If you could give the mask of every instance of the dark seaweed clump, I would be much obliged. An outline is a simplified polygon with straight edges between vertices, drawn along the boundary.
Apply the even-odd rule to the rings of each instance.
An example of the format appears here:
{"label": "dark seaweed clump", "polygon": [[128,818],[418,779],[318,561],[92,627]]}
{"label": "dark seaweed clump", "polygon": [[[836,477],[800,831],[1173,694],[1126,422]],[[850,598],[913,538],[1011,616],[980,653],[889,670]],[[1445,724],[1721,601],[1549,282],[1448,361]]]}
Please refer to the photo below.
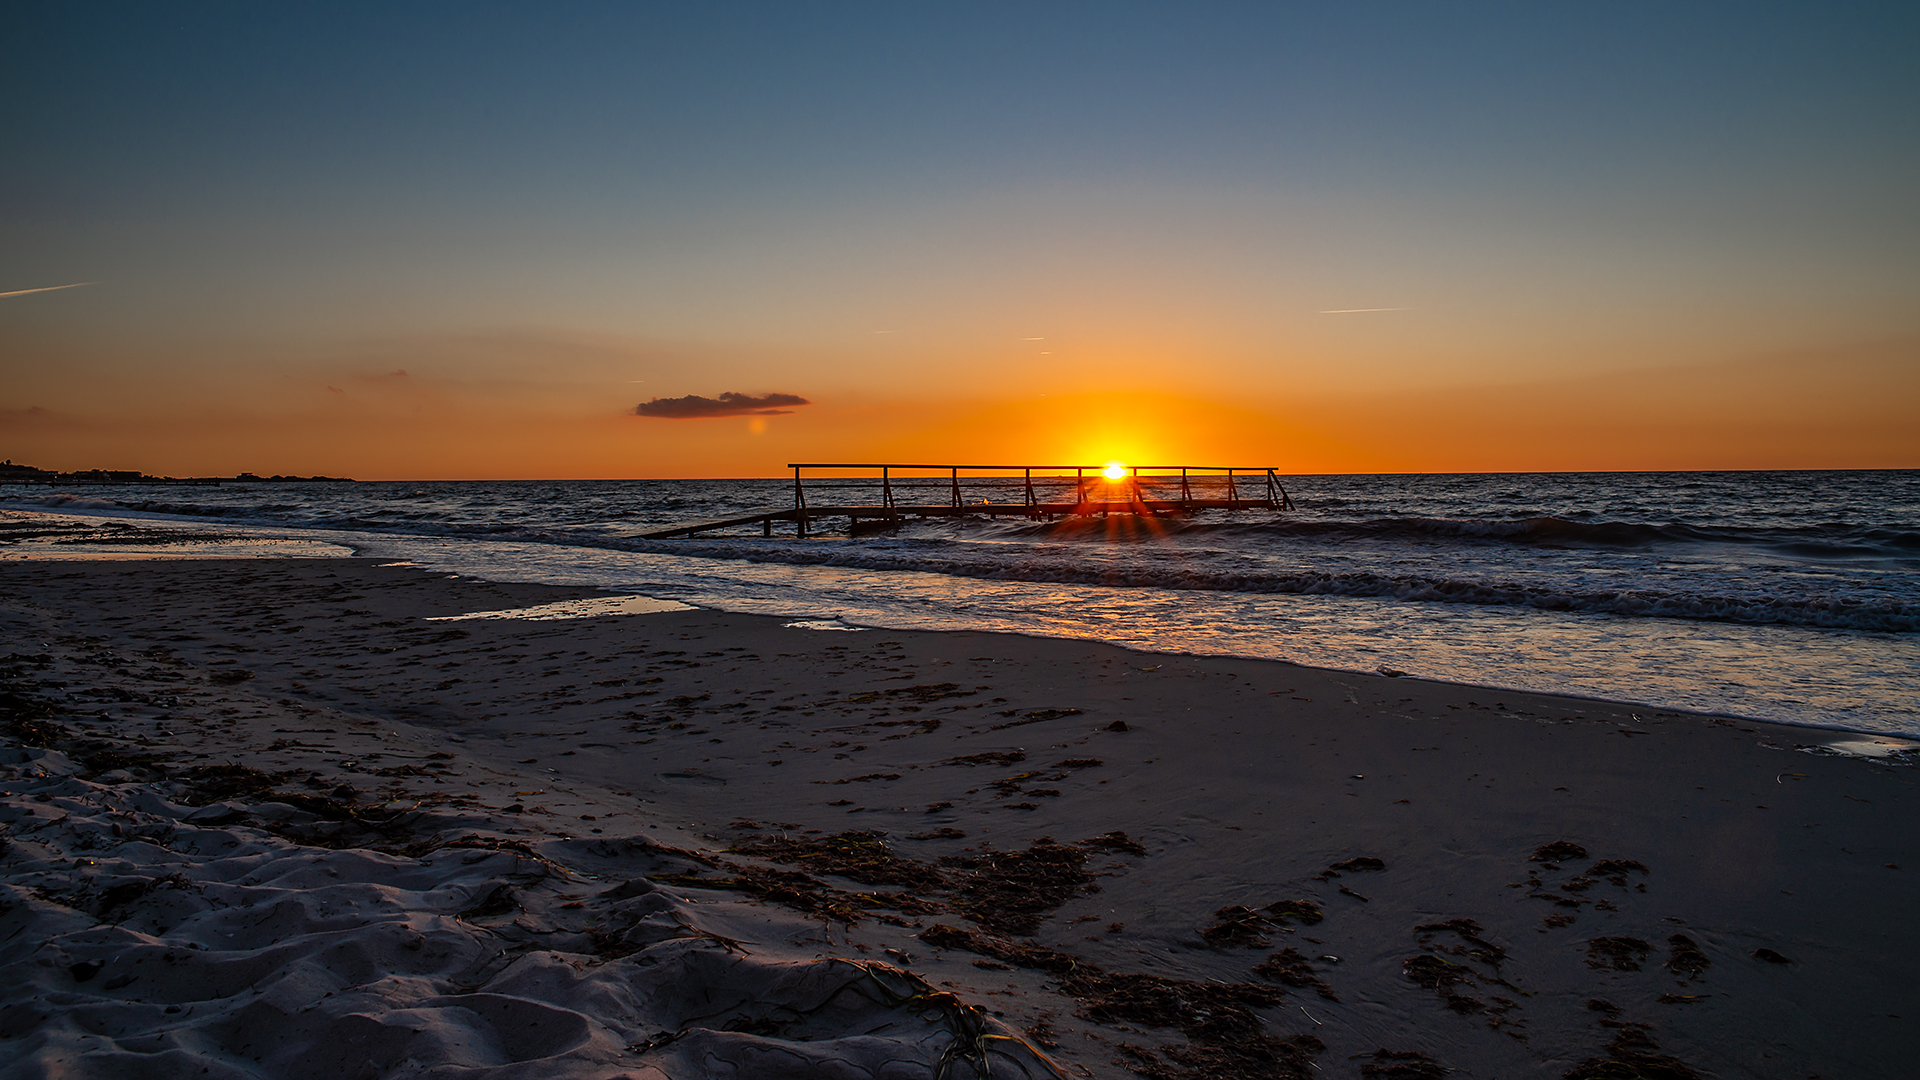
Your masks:
{"label": "dark seaweed clump", "polygon": [[1642,962],[1652,949],[1651,944],[1636,938],[1620,936],[1591,939],[1587,944],[1587,965],[1595,970],[1636,971],[1642,970]]}
{"label": "dark seaweed clump", "polygon": [[1331,988],[1310,965],[1308,959],[1294,948],[1290,947],[1271,955],[1254,968],[1254,973],[1265,979],[1299,989],[1311,989],[1326,1000],[1339,1001],[1338,997]]}
{"label": "dark seaweed clump", "polygon": [[1266,934],[1295,920],[1307,925],[1319,923],[1324,916],[1316,904],[1306,900],[1287,900],[1272,903],[1258,910],[1239,905],[1222,908],[1214,913],[1214,921],[1200,931],[1203,940],[1215,948],[1263,948],[1272,944]]}
{"label": "dark seaweed clump", "polygon": [[1460,943],[1443,949],[1453,954],[1467,957],[1497,967],[1506,958],[1506,949],[1481,937],[1483,928],[1471,918],[1456,918],[1442,922],[1418,925],[1415,929],[1422,943],[1429,948],[1439,949],[1435,939],[1438,934],[1450,933],[1456,936]]}
{"label": "dark seaweed clump", "polygon": [[1436,1059],[1417,1051],[1392,1051],[1378,1048],[1361,1067],[1361,1076],[1367,1080],[1444,1080],[1447,1070]]}
{"label": "dark seaweed clump", "polygon": [[1606,1048],[1607,1056],[1588,1058],[1564,1074],[1562,1080],[1701,1080],[1698,1073],[1679,1059],[1657,1052],[1658,1046],[1646,1025],[1608,1019],[1600,1022],[1615,1032],[1614,1037]]}
{"label": "dark seaweed clump", "polygon": [[958,882],[954,904],[966,917],[993,933],[1026,936],[1035,934],[1043,917],[1069,899],[1084,892],[1093,880],[1085,868],[1087,852],[1079,846],[1061,844],[1042,836],[1025,851],[964,853],[942,857],[941,865],[966,871]]}
{"label": "dark seaweed clump", "polygon": [[1254,1010],[1279,1004],[1280,992],[1257,984],[1197,982],[1144,974],[1111,974],[1085,967],[1062,981],[1062,989],[1084,1003],[1080,1015],[1097,1022],[1178,1028],[1192,1044],[1164,1046],[1154,1050],[1122,1043],[1121,1049],[1132,1061],[1131,1070],[1151,1080],[1304,1080],[1315,1075],[1312,1058],[1325,1049],[1322,1041],[1307,1033],[1278,1038],[1268,1033]]}
{"label": "dark seaweed clump", "polygon": [[1074,970],[1081,962],[1069,954],[1034,944],[1018,942],[946,924],[936,924],[917,935],[919,939],[938,948],[962,950],[993,958],[1023,968],[1061,974]]}
{"label": "dark seaweed clump", "polygon": [[1428,989],[1445,993],[1452,987],[1460,985],[1475,985],[1477,981],[1472,970],[1466,966],[1431,954],[1421,954],[1403,961],[1403,970],[1407,978]]}
{"label": "dark seaweed clump", "polygon": [[1530,857],[1528,861],[1544,863],[1561,863],[1585,858],[1588,854],[1585,848],[1569,841],[1562,840],[1539,846]]}
{"label": "dark seaweed clump", "polygon": [[1152,1049],[1122,1045],[1136,1073],[1157,1080],[1228,1080],[1274,1078],[1301,1080],[1312,1075],[1311,1057],[1324,1048],[1313,1036],[1275,1037],[1267,1034],[1255,1010],[1279,1005],[1284,992],[1274,987],[1250,983],[1197,982],[1146,974],[1112,973],[1064,952],[941,923],[918,934],[920,939],[936,947],[963,949],[1017,966],[1061,975],[1059,989],[1082,1003],[1080,1015],[1092,1021],[1180,1029],[1195,1045]]}
{"label": "dark seaweed clump", "polygon": [[1711,964],[1711,960],[1695,941],[1682,934],[1674,934],[1668,939],[1669,957],[1665,966],[1677,976],[1689,980],[1702,977]]}
{"label": "dark seaweed clump", "polygon": [[754,837],[735,843],[731,851],[801,867],[813,873],[839,876],[870,885],[889,885],[921,890],[937,888],[944,883],[944,876],[930,865],[896,856],[881,840],[882,833],[869,831],[850,831],[818,839],[775,837]]}

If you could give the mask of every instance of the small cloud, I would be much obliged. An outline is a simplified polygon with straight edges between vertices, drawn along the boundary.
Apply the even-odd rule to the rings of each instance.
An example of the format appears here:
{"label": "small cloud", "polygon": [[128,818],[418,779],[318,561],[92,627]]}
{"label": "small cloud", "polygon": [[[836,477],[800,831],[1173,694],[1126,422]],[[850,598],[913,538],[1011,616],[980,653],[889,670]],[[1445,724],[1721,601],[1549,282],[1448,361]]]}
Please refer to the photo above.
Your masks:
{"label": "small cloud", "polygon": [[0,426],[18,423],[40,423],[59,420],[53,411],[41,406],[35,405],[22,409],[0,409]]}
{"label": "small cloud", "polygon": [[346,392],[342,389],[328,384],[325,388],[329,391],[338,394],[342,394]]}
{"label": "small cloud", "polygon": [[401,369],[390,372],[388,377],[393,378],[406,378],[410,377],[408,372],[404,369]]}
{"label": "small cloud", "polygon": [[1326,314],[1341,314],[1358,313],[1404,311],[1410,309],[1399,307],[1383,307],[1379,308],[1347,309],[1324,310],[1317,313]]}
{"label": "small cloud", "polygon": [[0,297],[9,297],[49,291],[54,291],[73,288],[93,284],[93,282],[81,282],[57,286],[43,287],[1,292]]}
{"label": "small cloud", "polygon": [[774,393],[758,396],[727,392],[719,395],[718,399],[694,395],[676,398],[654,398],[635,407],[634,414],[645,417],[679,419],[722,417],[746,415],[755,416],[785,415],[791,411],[777,406],[797,406],[811,404],[809,400],[794,394]]}

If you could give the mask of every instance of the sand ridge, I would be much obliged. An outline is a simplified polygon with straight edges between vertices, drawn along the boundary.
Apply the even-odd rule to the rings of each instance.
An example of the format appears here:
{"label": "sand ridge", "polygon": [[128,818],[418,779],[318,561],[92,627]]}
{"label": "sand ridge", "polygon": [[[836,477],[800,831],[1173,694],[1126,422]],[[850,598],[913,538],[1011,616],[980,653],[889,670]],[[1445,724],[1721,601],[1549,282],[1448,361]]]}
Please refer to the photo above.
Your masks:
{"label": "sand ridge", "polygon": [[[1576,1075],[1612,1059],[1712,1076],[1867,1075],[1900,1059],[1893,1036],[1920,1006],[1902,975],[1914,952],[1894,928],[1913,896],[1913,770],[1805,752],[1827,733],[1566,699],[1240,661],[1154,656],[1082,643],[968,634],[818,633],[759,618],[692,610],[558,622],[426,621],[598,594],[450,577],[360,560],[1,567],[13,686],[65,733],[22,748],[9,780],[8,922],[14,949],[7,1032],[35,1063],[82,1062],[81,1075],[111,1075],[110,1059],[195,1063],[305,1060],[302,1045],[361,1046],[368,1075],[648,1075],[931,1075],[957,1046],[988,1047],[993,1075],[1425,1075]],[[133,980],[112,990],[144,1023],[89,1021],[129,934],[196,961],[245,910],[301,910],[287,939],[236,938],[219,963],[261,974],[181,1020]],[[250,1042],[252,994],[313,1020],[272,1049]],[[360,1044],[328,1025],[374,1023]]]}

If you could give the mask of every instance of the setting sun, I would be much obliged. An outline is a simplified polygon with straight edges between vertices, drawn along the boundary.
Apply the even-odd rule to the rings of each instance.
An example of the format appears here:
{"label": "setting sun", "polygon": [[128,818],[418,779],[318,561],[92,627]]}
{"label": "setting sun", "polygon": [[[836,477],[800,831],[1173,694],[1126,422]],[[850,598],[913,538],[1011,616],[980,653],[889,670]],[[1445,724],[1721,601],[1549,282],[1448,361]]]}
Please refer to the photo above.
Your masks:
{"label": "setting sun", "polygon": [[1114,461],[1106,464],[1103,470],[1103,474],[1109,481],[1118,481],[1125,478],[1128,471],[1127,466],[1120,462]]}

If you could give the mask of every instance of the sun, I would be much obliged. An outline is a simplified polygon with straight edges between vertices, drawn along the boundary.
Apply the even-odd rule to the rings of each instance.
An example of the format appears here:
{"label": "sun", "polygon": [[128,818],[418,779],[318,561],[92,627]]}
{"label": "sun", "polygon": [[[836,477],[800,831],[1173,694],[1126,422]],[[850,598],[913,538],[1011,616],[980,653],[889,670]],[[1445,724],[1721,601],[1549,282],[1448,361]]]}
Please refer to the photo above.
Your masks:
{"label": "sun", "polygon": [[1120,481],[1127,476],[1128,468],[1125,464],[1117,461],[1109,461],[1101,472],[1110,481]]}

